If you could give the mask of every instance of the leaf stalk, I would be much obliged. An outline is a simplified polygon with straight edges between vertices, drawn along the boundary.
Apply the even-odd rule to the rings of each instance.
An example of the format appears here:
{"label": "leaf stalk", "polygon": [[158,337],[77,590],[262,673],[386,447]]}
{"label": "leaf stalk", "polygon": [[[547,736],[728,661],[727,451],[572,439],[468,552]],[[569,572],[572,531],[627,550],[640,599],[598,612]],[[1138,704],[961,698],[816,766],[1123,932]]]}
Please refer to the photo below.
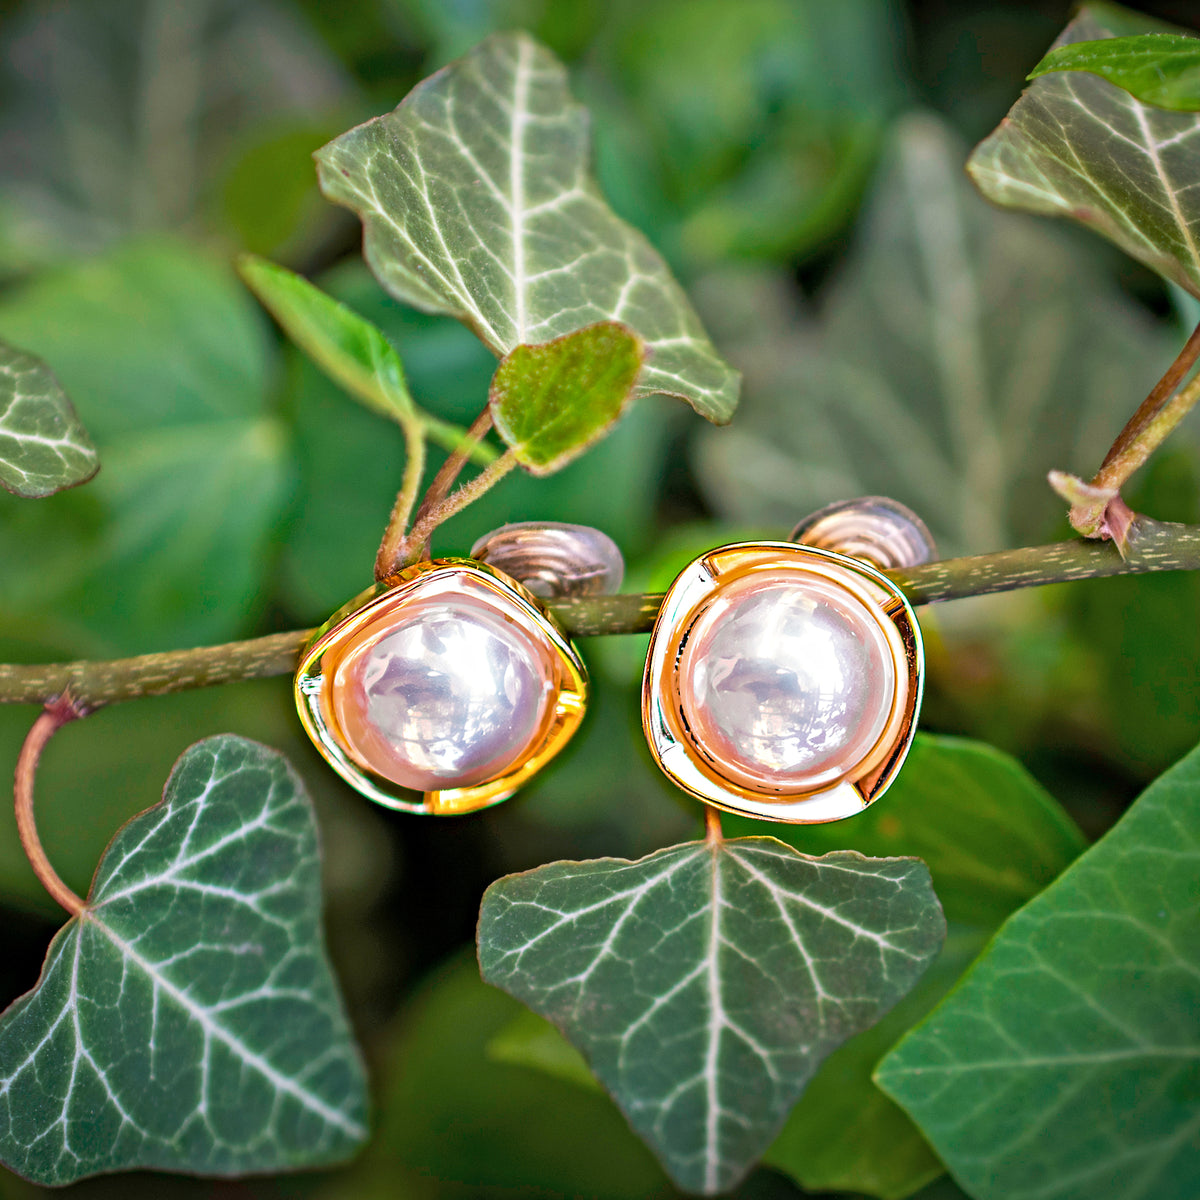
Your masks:
{"label": "leaf stalk", "polygon": [[50,896],[73,917],[80,916],[87,905],[64,883],[52,866],[45,852],[37,831],[34,813],[34,783],[41,756],[47,743],[62,726],[85,715],[88,710],[77,702],[68,690],[48,703],[31,728],[21,748],[16,768],[14,788],[15,813],[21,845],[34,872]]}

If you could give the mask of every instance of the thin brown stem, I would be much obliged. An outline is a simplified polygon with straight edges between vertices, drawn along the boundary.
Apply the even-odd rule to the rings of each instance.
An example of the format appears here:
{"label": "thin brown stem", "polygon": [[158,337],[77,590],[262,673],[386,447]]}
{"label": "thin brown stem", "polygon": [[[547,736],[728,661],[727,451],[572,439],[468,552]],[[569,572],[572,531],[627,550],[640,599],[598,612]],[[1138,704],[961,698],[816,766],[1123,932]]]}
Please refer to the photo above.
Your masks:
{"label": "thin brown stem", "polygon": [[711,847],[717,847],[724,839],[720,811],[711,805],[705,805],[704,815],[705,819],[705,841]]}
{"label": "thin brown stem", "polygon": [[378,582],[394,571],[401,555],[409,519],[412,514],[424,472],[426,447],[424,432],[419,423],[409,420],[403,427],[406,444],[406,461],[402,485],[393,508],[378,551],[375,564],[375,578]]}
{"label": "thin brown stem", "polygon": [[510,449],[487,466],[476,476],[459,487],[454,493],[432,506],[422,505],[423,515],[419,515],[406,542],[407,550],[406,555],[407,561],[415,561],[422,557],[428,557],[428,545],[432,532],[441,524],[476,500],[512,470],[518,462]]}
{"label": "thin brown stem", "polygon": [[[1174,570],[1200,570],[1200,526],[1158,522],[1138,515],[1128,526],[1125,558],[1112,543],[1082,539],[928,563],[917,567],[886,572],[915,606],[1047,584],[1111,576]],[[292,674],[301,646],[312,636],[312,630],[298,630],[240,642],[115,660],[49,664],[0,664],[0,703],[47,704],[69,687],[78,704],[88,707],[235,681]],[[621,595],[557,600],[546,607],[568,634],[576,637],[642,633],[652,630],[663,597],[659,594]]]}
{"label": "thin brown stem", "polygon": [[1142,425],[1137,434],[1117,453],[1110,452],[1105,462],[1092,481],[1092,486],[1119,490],[1128,479],[1149,457],[1192,409],[1200,397],[1200,375],[1180,390]]}
{"label": "thin brown stem", "polygon": [[62,726],[84,715],[86,711],[73,701],[68,691],[47,705],[30,730],[21,749],[16,767],[14,793],[16,820],[21,844],[34,872],[51,897],[73,917],[81,916],[86,903],[71,890],[57,874],[46,855],[37,831],[34,813],[34,786],[37,769],[43,750],[50,739]]}
{"label": "thin brown stem", "polygon": [[1125,452],[1131,443],[1137,438],[1163,407],[1200,357],[1200,324],[1192,333],[1177,357],[1130,419],[1117,437],[1105,458],[1093,483],[1097,486],[1107,486],[1098,480],[1111,463]]}
{"label": "thin brown stem", "polygon": [[474,448],[493,426],[490,408],[485,408],[468,429],[459,445],[445,460],[427,489],[414,517],[414,535],[406,539],[397,556],[393,568],[411,554],[414,548],[422,548],[422,543],[416,540],[415,530],[426,518],[430,510],[443,501],[466,464]]}

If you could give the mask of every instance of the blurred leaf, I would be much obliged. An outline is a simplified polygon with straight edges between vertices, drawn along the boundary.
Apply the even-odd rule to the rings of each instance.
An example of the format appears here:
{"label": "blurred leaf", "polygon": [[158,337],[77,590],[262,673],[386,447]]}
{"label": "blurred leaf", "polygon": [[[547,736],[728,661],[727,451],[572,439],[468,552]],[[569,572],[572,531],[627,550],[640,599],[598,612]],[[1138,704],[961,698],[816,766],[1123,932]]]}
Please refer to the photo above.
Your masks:
{"label": "blurred leaf", "polygon": [[537,476],[555,473],[609,431],[630,400],[647,352],[643,342],[628,328],[616,322],[601,322],[537,345],[518,345],[502,359],[490,385],[489,402],[495,427],[522,466]]}
{"label": "blurred leaf", "polygon": [[486,1046],[521,1011],[517,1002],[481,982],[475,961],[464,957],[436,972],[412,999],[401,1017],[399,1032],[381,1065],[377,1125],[368,1148],[352,1169],[318,1192],[320,1200],[393,1200],[411,1195],[449,1200],[493,1200],[520,1195],[579,1197],[583,1200],[647,1200],[674,1195],[653,1160],[606,1097],[529,1070],[491,1060]]}
{"label": "blurred leaf", "polygon": [[731,255],[784,257],[810,250],[849,221],[874,160],[885,115],[902,99],[896,49],[903,17],[888,0],[846,0],[834,6],[817,0],[748,0],[733,7],[719,0],[669,0],[631,8],[611,37],[615,47],[611,70],[629,96],[638,130],[651,146],[649,171],[658,176],[681,218],[680,245],[692,261],[714,262]]}
{"label": "blurred leaf", "polygon": [[641,373],[637,395],[662,393],[683,398],[709,420],[727,421],[735,408],[739,379],[716,354],[686,298],[649,242],[609,211],[586,172],[586,115],[567,92],[565,71],[549,52],[523,34],[496,34],[452,66],[423,82],[392,112],[349,131],[317,153],[321,184],[329,198],[354,210],[364,221],[366,258],[381,281],[395,296],[427,311],[449,314],[467,323],[496,354],[504,355],[518,345],[544,342],[598,321],[621,320],[647,341],[652,357]]}
{"label": "blurred leaf", "polygon": [[[1200,202],[1200,158],[1193,151],[1200,142],[1200,114],[1167,111],[1141,102],[1120,87],[1091,73],[1075,71],[1045,75],[1035,80],[1000,127],[974,151],[967,169],[984,194],[996,203],[1046,215],[1067,215],[1103,234],[1130,255],[1194,294],[1200,295]],[[1111,37],[1100,13],[1093,15],[1086,7],[1057,40],[1055,49]]]}
{"label": "blurred leaf", "polygon": [[[1140,780],[1151,779],[1200,741],[1200,624],[1194,618],[1200,610],[1200,576],[1192,570],[1123,577],[1073,587],[1064,602],[1076,635],[1099,666],[1092,691],[1094,705],[1102,713],[1100,735],[1107,756],[1133,768]],[[1176,448],[1157,454],[1127,497],[1136,510],[1175,521],[1200,522],[1200,489],[1194,449]]]}
{"label": "blurred leaf", "polygon": [[770,838],[710,844],[690,842],[633,862],[613,859],[553,864],[495,882],[483,896],[478,935],[482,975],[553,1021],[586,1056],[593,1070],[681,1188],[710,1194],[729,1188],[757,1161],[822,1058],[853,1033],[870,1025],[912,987],[939,950],[945,926],[923,865],[913,860],[868,860],[851,852],[809,860]]}
{"label": "blurred leaf", "polygon": [[486,1051],[490,1060],[521,1066],[534,1067],[550,1075],[592,1090],[599,1090],[599,1086],[582,1055],[565,1039],[551,1023],[527,1009],[523,1009],[487,1043]]}
{"label": "blurred leaf", "polygon": [[[299,119],[322,120],[354,95],[351,81],[290,5],[272,0],[198,0],[182,5],[153,0],[61,0],[27,6],[6,22],[3,50],[5,107],[0,117],[0,191],[43,245],[44,259],[92,252],[130,233],[192,225],[205,214],[216,177],[223,173],[229,158],[256,130]],[[282,206],[288,186],[283,182],[271,188],[272,201]]]}
{"label": "blurred leaf", "polygon": [[[337,383],[377,413],[402,425],[410,419],[418,420],[434,440],[451,450],[462,440],[465,430],[420,413],[413,402],[399,355],[378,328],[295,273],[254,256],[243,255],[238,264],[243,279],[294,342]],[[486,446],[477,446],[472,455],[474,461],[489,461],[496,455]]]}
{"label": "blurred leaf", "polygon": [[288,456],[283,427],[265,413],[267,343],[261,319],[230,273],[174,243],[130,245],[111,255],[46,276],[0,302],[0,331],[52,360],[106,461],[106,468],[90,488],[15,510],[0,499],[0,604],[9,616],[35,619],[58,641],[74,653],[99,654],[144,651],[236,636],[263,602],[260,587],[270,568],[266,545],[284,505]]}
{"label": "blurred leaf", "polygon": [[1200,751],[1192,753],[1150,787],[1115,827],[1038,897],[1011,918],[955,991],[882,1062],[876,1076],[881,1087],[906,1109],[976,1199],[1189,1200],[1200,1190],[1200,1157],[1196,1156],[1196,1067],[1200,1046],[1194,1015],[1200,1005],[1200,933],[1195,882],[1200,863]]}
{"label": "blurred leaf", "polygon": [[320,927],[319,858],[313,812],[298,778],[278,753],[228,735],[195,745],[179,760],[160,803],[123,827],[100,862],[84,913],[70,921],[53,941],[39,984],[0,1017],[0,1075],[4,1076],[0,1149],[8,1166],[39,1182],[60,1185],[89,1174],[142,1166],[214,1174],[287,1169],[341,1160],[366,1139],[364,1075],[324,952]]}
{"label": "blurred leaf", "polygon": [[722,514],[734,520],[787,530],[807,512],[831,501],[871,493],[891,495],[922,513],[944,555],[990,550],[1040,540],[1061,509],[1043,477],[1055,465],[1092,471],[1129,414],[1173,358],[1170,340],[1138,307],[1119,293],[1075,244],[1036,222],[993,210],[959,176],[960,151],[942,125],[927,115],[900,121],[854,253],[825,296],[817,323],[800,318],[793,292],[771,276],[713,276],[698,297],[719,337],[747,372],[747,396],[738,424],[727,431],[704,431],[698,447],[698,480]]}
{"label": "blurred leaf", "polygon": [[39,359],[0,342],[0,485],[22,497],[42,497],[91,478],[99,468],[98,456],[72,406],[50,369]]}
{"label": "blurred leaf", "polygon": [[239,244],[254,253],[275,256],[290,261],[311,254],[312,244],[345,214],[333,214],[323,199],[318,188],[312,154],[340,130],[342,123],[329,119],[318,122],[303,119],[263,128],[253,127],[226,167],[221,187],[219,213],[223,223],[231,226]]}
{"label": "blurred leaf", "polygon": [[1029,74],[1030,79],[1061,71],[1086,71],[1097,75],[1129,92],[1137,99],[1155,106],[1180,111],[1200,110],[1200,39],[1180,34],[1145,34],[1065,44],[1050,51]]}

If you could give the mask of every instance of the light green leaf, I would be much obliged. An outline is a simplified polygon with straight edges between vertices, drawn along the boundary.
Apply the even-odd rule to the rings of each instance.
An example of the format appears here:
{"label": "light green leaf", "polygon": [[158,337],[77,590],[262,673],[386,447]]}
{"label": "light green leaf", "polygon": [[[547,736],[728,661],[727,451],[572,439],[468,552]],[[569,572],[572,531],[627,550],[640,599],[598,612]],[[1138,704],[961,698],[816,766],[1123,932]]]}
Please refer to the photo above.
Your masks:
{"label": "light green leaf", "polygon": [[501,361],[490,386],[489,399],[494,425],[519,462],[535,475],[555,473],[609,430],[632,398],[635,382],[645,357],[645,344],[626,327],[615,322],[601,322],[537,345],[518,345]]}
{"label": "light green leaf", "polygon": [[[999,128],[974,151],[967,168],[985,196],[997,203],[1041,214],[1068,216],[1102,233],[1127,253],[1195,295],[1200,295],[1200,120],[1200,114],[1168,111],[1142,102],[1116,84],[1084,71],[1049,74],[1035,80]],[[1111,37],[1101,18],[1085,9],[1057,40],[1055,50]]]}
{"label": "light green leaf", "polygon": [[496,1062],[536,1068],[552,1076],[591,1090],[599,1090],[599,1085],[580,1052],[573,1047],[551,1023],[528,1009],[522,1009],[512,1020],[490,1039],[486,1048],[488,1058]]}
{"label": "light green leaf", "polygon": [[87,433],[51,370],[40,359],[0,342],[0,485],[22,497],[41,497],[89,480],[99,468],[98,457]]}
{"label": "light green leaf", "polygon": [[1182,34],[1145,34],[1062,45],[1050,51],[1029,74],[1030,79],[1061,71],[1088,71],[1117,85],[1148,104],[1178,111],[1200,110],[1200,39]]}
{"label": "light green leaf", "polygon": [[1194,751],[1149,788],[1114,828],[1045,891],[1011,918],[955,991],[881,1063],[878,1084],[910,1113],[944,1161],[976,1200],[1192,1200],[1200,1191],[1196,1089],[1200,1042],[1195,1016],[1200,1009],[1200,921],[1195,884],[1200,867],[1200,751]]}
{"label": "light green leaf", "polygon": [[0,306],[0,334],[53,362],[107,464],[93,485],[26,506],[0,494],[0,605],[7,615],[39,623],[45,634],[75,654],[101,657],[233,638],[245,629],[266,601],[263,584],[272,569],[267,547],[288,498],[289,445],[283,425],[267,411],[269,346],[264,318],[227,268],[175,242],[125,245],[117,252],[42,276],[27,287],[6,294]]}
{"label": "light green leaf", "polygon": [[[242,255],[237,266],[244,281],[276,319],[290,338],[342,387],[379,414],[398,422],[418,421],[431,438],[448,449],[456,447],[466,431],[419,411],[413,401],[400,357],[385,335],[374,325],[294,272],[253,255]],[[472,451],[472,461],[487,462],[496,456],[490,448],[481,444]]]}
{"label": "light green leaf", "polygon": [[738,377],[715,352],[688,301],[655,249],[609,210],[587,172],[586,112],[569,97],[565,70],[552,54],[522,33],[492,35],[462,59],[423,82],[392,112],[349,131],[317,153],[321,183],[327,197],[352,209],[364,220],[366,258],[382,283],[395,296],[418,307],[463,319],[499,357],[520,345],[544,342],[600,321],[617,320],[633,328],[648,345],[652,355],[639,377],[637,395],[663,393],[686,399],[699,413],[719,423],[728,420],[737,401]]}
{"label": "light green leaf", "polygon": [[719,341],[746,371],[746,398],[731,430],[702,430],[696,474],[718,513],[729,520],[787,530],[807,512],[835,500],[870,494],[892,495],[921,513],[945,556],[1044,541],[1063,509],[1044,481],[1052,467],[1092,471],[1133,409],[1174,357],[1173,338],[1117,289],[1083,248],[1043,222],[1000,212],[980,199],[960,172],[964,151],[941,121],[916,114],[898,123],[852,255],[827,290],[815,321],[799,307],[793,282],[761,273],[712,276],[697,297]]}
{"label": "light green leaf", "polygon": [[878,1020],[919,978],[941,946],[945,925],[924,866],[914,860],[869,860],[850,851],[810,860],[771,838],[675,846],[634,862],[613,859],[557,863],[499,880],[484,894],[479,923],[479,955],[483,976],[553,1021],[584,1054],[589,1065],[680,1187],[709,1194],[729,1188],[760,1157],[821,1060],[848,1037]]}
{"label": "light green leaf", "polygon": [[8,1167],[38,1182],[57,1186],[94,1173],[141,1167],[209,1174],[273,1171],[334,1162],[350,1156],[366,1137],[364,1074],[326,958],[320,928],[319,858],[313,812],[300,782],[280,754],[227,734],[193,746],[178,762],[160,803],[123,827],[100,862],[84,912],[65,926],[51,945],[39,984],[0,1017],[0,1154]]}

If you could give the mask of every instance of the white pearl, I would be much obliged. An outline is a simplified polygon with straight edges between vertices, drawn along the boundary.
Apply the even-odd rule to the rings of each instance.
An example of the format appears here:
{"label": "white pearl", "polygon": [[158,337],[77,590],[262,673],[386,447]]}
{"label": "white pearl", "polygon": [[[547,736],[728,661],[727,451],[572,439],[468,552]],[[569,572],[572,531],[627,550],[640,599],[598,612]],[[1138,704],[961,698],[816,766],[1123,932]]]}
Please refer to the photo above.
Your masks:
{"label": "white pearl", "polygon": [[544,668],[544,655],[525,630],[484,603],[467,596],[412,603],[400,627],[385,633],[346,658],[337,670],[334,685],[339,721],[357,753],[378,773],[408,789],[433,791],[472,786],[502,774],[542,735],[555,689]]}
{"label": "white pearl", "polygon": [[842,777],[870,753],[886,727],[896,692],[892,655],[884,632],[856,597],[824,579],[796,582],[794,576],[766,573],[739,580],[717,594],[692,628],[680,663],[680,702],[694,737],[728,779],[751,789],[819,785]]}

